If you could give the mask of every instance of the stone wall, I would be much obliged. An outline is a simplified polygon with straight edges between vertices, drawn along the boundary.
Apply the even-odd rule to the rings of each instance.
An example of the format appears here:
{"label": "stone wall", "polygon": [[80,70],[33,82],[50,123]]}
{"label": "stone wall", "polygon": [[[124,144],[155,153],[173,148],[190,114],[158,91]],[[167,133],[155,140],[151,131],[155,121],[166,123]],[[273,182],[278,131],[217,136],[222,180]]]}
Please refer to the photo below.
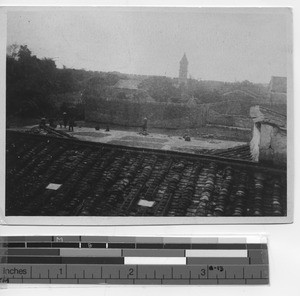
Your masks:
{"label": "stone wall", "polygon": [[148,119],[148,126],[159,128],[193,128],[205,126],[206,124],[227,126],[232,127],[251,128],[253,123],[251,119],[247,116],[243,116],[235,114],[220,114],[220,110],[224,109],[228,110],[228,105],[233,104],[230,102],[220,102],[218,107],[216,103],[212,104],[191,105],[187,104],[169,103],[146,102],[140,103],[121,100],[110,100],[89,98],[86,102],[85,107],[85,120],[91,122],[108,123],[127,126],[141,126],[145,115]]}
{"label": "stone wall", "polygon": [[276,164],[286,164],[287,160],[287,136],[286,131],[282,130],[275,126],[263,124],[261,126],[260,148],[259,157],[260,161],[270,162]]}
{"label": "stone wall", "polygon": [[204,105],[198,106],[192,108],[184,104],[164,103],[143,103],[143,104],[131,102],[125,102],[113,100],[98,100],[96,101],[90,101],[86,103],[85,116],[85,120],[89,121],[105,123],[109,123],[128,126],[141,126],[145,115],[148,119],[148,123],[149,127],[172,128],[186,128],[199,127],[205,125],[209,106]]}
{"label": "stone wall", "polygon": [[253,160],[261,162],[266,162],[274,165],[285,166],[287,162],[287,141],[286,118],[284,115],[280,114],[268,109],[257,106],[251,108],[250,114],[254,122],[253,132],[253,136],[250,144],[250,148]]}

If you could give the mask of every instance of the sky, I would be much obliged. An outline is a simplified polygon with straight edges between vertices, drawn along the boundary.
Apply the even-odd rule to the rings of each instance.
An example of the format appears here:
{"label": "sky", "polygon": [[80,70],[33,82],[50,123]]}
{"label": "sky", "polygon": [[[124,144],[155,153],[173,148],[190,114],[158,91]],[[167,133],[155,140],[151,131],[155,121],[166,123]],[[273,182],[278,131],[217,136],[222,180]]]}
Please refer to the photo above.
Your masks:
{"label": "sky", "polygon": [[39,58],[45,57],[54,59],[58,67],[66,66],[72,68],[99,71],[116,71],[124,73],[152,75],[164,75],[177,78],[179,70],[179,62],[185,52],[189,63],[188,72],[190,77],[203,80],[236,81],[248,80],[252,82],[266,83],[270,81],[271,76],[287,76],[287,59],[292,47],[287,40],[290,26],[291,16],[287,9],[238,9],[164,8],[99,8],[93,8],[27,9],[10,11],[7,18],[7,45],[14,44],[26,45]]}

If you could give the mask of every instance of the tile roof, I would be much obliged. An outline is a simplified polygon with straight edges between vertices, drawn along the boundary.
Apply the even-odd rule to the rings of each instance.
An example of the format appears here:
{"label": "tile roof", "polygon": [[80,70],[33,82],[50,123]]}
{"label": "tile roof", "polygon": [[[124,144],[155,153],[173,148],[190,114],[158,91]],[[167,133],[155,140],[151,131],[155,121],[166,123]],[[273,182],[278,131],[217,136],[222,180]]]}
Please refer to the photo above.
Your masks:
{"label": "tile roof", "polygon": [[61,138],[73,138],[73,136],[61,130],[52,128],[53,127],[47,126],[42,127],[36,126],[25,132],[31,134],[48,135]]}
{"label": "tile roof", "polygon": [[[178,152],[128,147],[60,138],[7,131],[6,154],[6,216],[74,216],[78,215],[89,216],[278,216],[286,215],[286,170],[263,166],[243,160],[235,160],[224,157],[205,155],[194,155]],[[139,206],[140,200],[154,201],[154,206]],[[151,205],[152,203],[142,202],[142,204]]]}

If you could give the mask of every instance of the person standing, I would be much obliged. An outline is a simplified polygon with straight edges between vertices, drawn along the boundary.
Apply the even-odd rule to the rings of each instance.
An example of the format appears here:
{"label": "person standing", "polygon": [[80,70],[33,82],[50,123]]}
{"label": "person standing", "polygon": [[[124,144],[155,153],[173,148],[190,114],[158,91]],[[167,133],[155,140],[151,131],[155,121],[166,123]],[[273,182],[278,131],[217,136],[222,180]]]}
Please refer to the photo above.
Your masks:
{"label": "person standing", "polygon": [[73,116],[70,116],[69,123],[69,131],[73,131],[72,132],[74,131],[74,127],[75,121]]}
{"label": "person standing", "polygon": [[67,113],[65,112],[63,112],[63,123],[65,128],[66,128],[68,120],[67,115]]}
{"label": "person standing", "polygon": [[147,132],[147,124],[148,120],[147,117],[144,117],[143,121],[143,125],[142,129],[143,127],[143,132]]}

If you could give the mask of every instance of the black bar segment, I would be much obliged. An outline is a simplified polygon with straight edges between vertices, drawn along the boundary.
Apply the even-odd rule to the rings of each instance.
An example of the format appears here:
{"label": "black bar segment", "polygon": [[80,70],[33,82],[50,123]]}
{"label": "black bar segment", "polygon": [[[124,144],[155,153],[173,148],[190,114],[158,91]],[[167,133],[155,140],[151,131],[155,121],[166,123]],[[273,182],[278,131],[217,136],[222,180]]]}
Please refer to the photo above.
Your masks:
{"label": "black bar segment", "polygon": [[136,248],[147,249],[162,249],[164,248],[164,244],[154,243],[137,243],[136,246]]}
{"label": "black bar segment", "polygon": [[166,243],[168,244],[164,244],[164,248],[167,249],[191,249],[191,244],[180,244],[182,243],[175,244],[169,243],[171,244]]}
{"label": "black bar segment", "polygon": [[193,249],[236,249],[234,250],[247,249],[246,244],[192,244],[191,247]]}
{"label": "black bar segment", "polygon": [[25,257],[18,256],[16,257],[7,257],[7,263],[10,264],[51,264],[61,264],[61,257],[45,257],[33,257],[35,256]]}
{"label": "black bar segment", "polygon": [[108,243],[108,248],[115,248],[122,249],[131,248],[129,249],[135,248],[135,243]]}
{"label": "black bar segment", "polygon": [[81,243],[81,248],[106,248],[106,243]]}
{"label": "black bar segment", "polygon": [[188,257],[186,261],[187,263],[187,265],[194,265],[213,264],[218,264],[223,265],[221,264],[234,265],[249,265],[249,258],[247,257],[227,257],[221,258],[223,257]]}
{"label": "black bar segment", "polygon": [[50,241],[49,243],[41,242],[35,242],[29,243],[28,241],[27,246],[27,248],[50,248],[52,247]]}
{"label": "black bar segment", "polygon": [[12,248],[25,248],[25,242],[23,243],[4,243],[5,247]]}
{"label": "black bar segment", "polygon": [[79,248],[79,243],[75,243],[67,242],[66,243],[62,242],[53,242],[52,244],[52,248]]}
{"label": "black bar segment", "polygon": [[247,248],[250,249],[267,249],[267,244],[247,244]]}
{"label": "black bar segment", "polygon": [[124,264],[124,258],[122,257],[61,257],[62,261],[62,264]]}

